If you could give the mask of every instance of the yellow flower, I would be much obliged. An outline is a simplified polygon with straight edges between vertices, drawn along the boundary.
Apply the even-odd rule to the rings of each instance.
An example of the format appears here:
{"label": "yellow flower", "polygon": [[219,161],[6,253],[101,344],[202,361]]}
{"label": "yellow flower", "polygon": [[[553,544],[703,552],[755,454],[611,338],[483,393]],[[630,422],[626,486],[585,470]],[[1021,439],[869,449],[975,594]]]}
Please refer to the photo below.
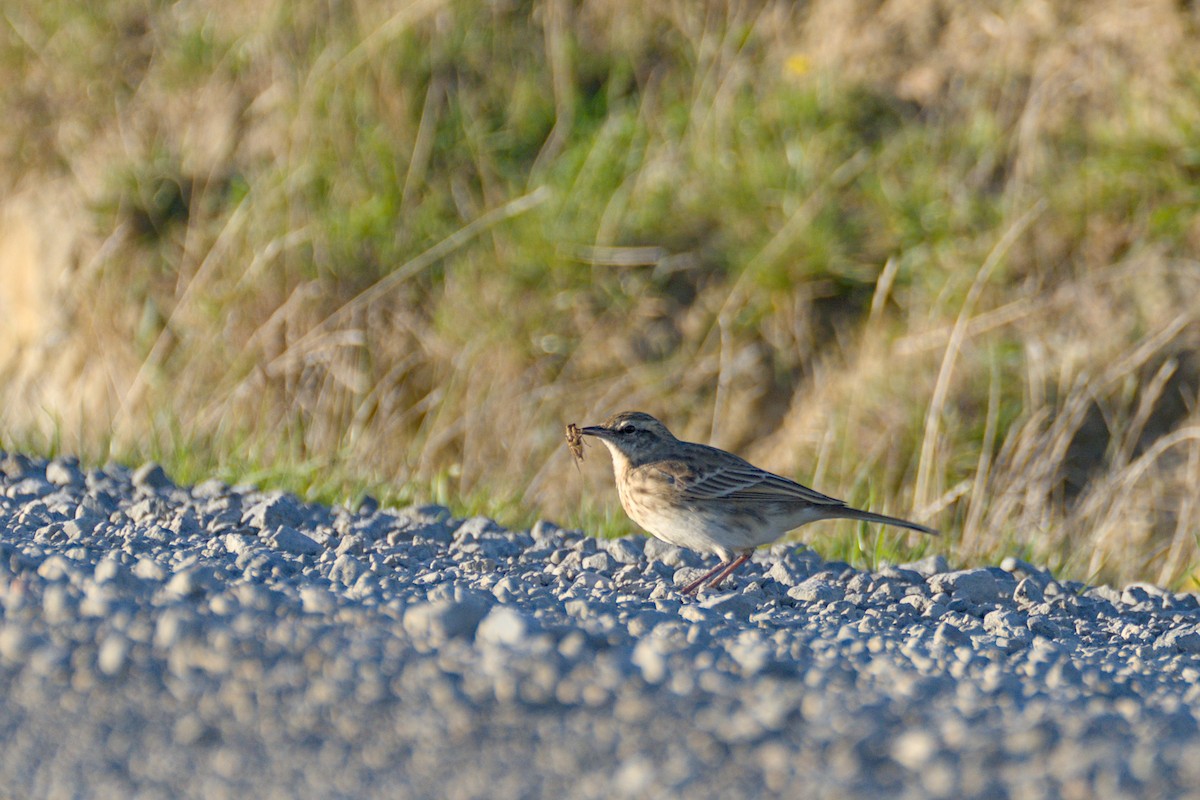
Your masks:
{"label": "yellow flower", "polygon": [[811,61],[804,53],[796,53],[787,58],[785,62],[785,71],[792,76],[799,77],[808,73],[811,68]]}

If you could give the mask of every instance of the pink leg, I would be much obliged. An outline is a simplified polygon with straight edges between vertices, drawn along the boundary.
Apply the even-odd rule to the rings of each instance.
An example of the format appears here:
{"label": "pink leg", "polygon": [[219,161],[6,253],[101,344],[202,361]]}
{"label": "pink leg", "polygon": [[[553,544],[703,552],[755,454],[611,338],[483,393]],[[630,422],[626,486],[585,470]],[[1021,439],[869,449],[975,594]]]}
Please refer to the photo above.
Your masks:
{"label": "pink leg", "polygon": [[728,566],[708,584],[709,588],[716,588],[738,568],[751,558],[752,552],[747,552],[730,562]]}
{"label": "pink leg", "polygon": [[728,565],[723,561],[714,568],[688,584],[681,590],[682,594],[686,595],[695,593],[704,582],[722,570]]}

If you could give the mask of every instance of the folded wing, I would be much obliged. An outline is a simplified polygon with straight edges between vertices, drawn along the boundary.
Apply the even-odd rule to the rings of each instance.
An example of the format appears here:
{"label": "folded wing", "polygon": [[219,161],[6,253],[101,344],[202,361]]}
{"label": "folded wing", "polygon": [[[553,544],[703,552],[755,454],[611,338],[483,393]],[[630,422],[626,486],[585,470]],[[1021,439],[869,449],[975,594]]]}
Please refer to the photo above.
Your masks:
{"label": "folded wing", "polygon": [[703,469],[688,468],[680,462],[673,462],[679,468],[663,471],[669,473],[683,500],[720,500],[755,502],[778,502],[797,501],[826,506],[841,507],[845,505],[843,501],[825,495],[781,476],[767,472],[740,460],[728,460]]}

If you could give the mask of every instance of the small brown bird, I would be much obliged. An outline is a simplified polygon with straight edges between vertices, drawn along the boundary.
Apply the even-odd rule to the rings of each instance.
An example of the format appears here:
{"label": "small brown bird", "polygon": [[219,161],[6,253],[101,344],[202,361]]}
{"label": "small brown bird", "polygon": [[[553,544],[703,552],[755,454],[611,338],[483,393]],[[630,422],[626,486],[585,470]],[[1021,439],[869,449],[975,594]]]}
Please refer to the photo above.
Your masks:
{"label": "small brown bird", "polygon": [[706,580],[713,589],[750,558],[755,548],[772,542],[799,526],[818,520],[844,518],[897,526],[936,536],[937,531],[912,522],[849,507],[844,502],[822,494],[789,479],[758,468],[738,456],[710,446],[678,440],[660,421],[643,412],[620,412],[599,425],[577,429],[579,434],[599,438],[611,452],[617,489],[623,507],[630,518],[654,536],[668,543],[703,553],[716,553],[722,563],[682,588],[683,594],[695,593]]}

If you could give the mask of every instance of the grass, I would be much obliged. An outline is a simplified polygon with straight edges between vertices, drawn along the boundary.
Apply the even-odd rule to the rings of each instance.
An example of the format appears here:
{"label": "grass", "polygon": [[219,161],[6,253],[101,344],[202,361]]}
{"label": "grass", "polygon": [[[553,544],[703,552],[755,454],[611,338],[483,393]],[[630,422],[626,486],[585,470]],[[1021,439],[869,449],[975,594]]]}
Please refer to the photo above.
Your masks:
{"label": "grass", "polygon": [[1069,6],[959,4],[951,13],[917,0],[900,15],[769,2],[616,8],[607,3],[360,2],[311,6],[214,0],[174,8],[140,0],[108,0],[87,6],[54,0],[0,14],[0,101],[12,112],[0,139],[6,200],[0,216],[0,263],[13,307],[1,352],[4,445],[101,461],[159,459],[178,480],[250,480],[322,500],[433,501],[521,526],[545,516],[607,536],[633,530],[618,510],[602,453],[575,471],[562,444],[561,427],[634,406],[662,416],[679,434],[735,449],[762,465],[874,509],[928,521],[948,534],[935,542],[841,523],[803,531],[825,555],[868,565],[942,551],[956,564],[992,563],[1016,553],[1078,578],[1191,585],[1198,560],[1195,507],[1200,320],[1194,305],[1200,232],[1200,82],[1194,14],[1167,6],[1129,18],[1117,7],[1077,19]]}

